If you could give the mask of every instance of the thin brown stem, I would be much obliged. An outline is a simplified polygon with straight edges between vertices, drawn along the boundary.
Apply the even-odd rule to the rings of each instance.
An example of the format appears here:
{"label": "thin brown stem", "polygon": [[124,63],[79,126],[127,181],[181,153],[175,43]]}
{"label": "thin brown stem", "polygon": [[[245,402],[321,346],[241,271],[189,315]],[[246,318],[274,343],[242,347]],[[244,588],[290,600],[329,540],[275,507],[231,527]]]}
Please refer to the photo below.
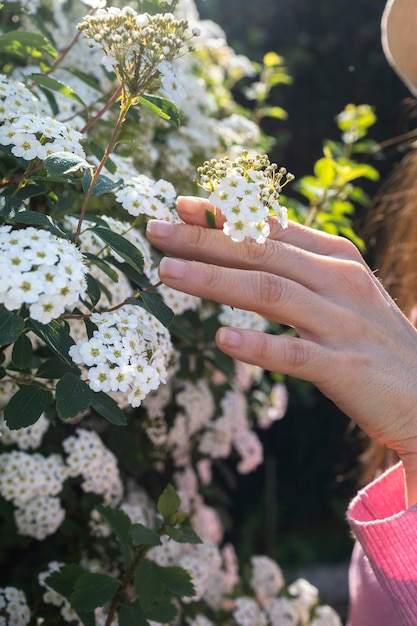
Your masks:
{"label": "thin brown stem", "polygon": [[122,103],[118,119],[107,147],[100,162],[92,176],[91,182],[82,205],[80,215],[74,240],[74,243],[77,243],[81,230],[82,225],[87,209],[90,200],[95,186],[100,174],[108,159],[116,143],[120,131],[125,119],[130,103]]}

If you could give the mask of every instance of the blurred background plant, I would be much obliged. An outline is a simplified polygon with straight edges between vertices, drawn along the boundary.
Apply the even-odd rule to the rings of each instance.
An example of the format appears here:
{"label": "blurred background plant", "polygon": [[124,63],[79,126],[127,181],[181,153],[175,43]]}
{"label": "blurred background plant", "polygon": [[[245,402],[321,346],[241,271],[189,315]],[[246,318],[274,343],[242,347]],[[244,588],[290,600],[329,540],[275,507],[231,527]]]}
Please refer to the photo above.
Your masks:
{"label": "blurred background plant", "polygon": [[[287,586],[281,571],[314,561],[344,559],[351,549],[343,518],[345,504],[353,490],[353,459],[361,447],[352,425],[308,384],[231,361],[215,348],[214,333],[224,323],[282,332],[292,330],[271,325],[249,312],[235,311],[157,286],[158,253],[148,245],[143,233],[149,217],[176,221],[175,195],[199,192],[196,169],[207,159],[262,153],[276,154],[294,141],[284,134],[293,112],[278,101],[293,82],[283,57],[273,50],[251,58],[232,49],[218,22],[201,20],[192,0],[135,2],[103,10],[79,1],[39,2],[6,2],[1,10],[0,141],[1,184],[0,207],[0,394],[3,413],[0,464],[0,515],[4,529],[0,541],[0,583],[6,619],[15,609],[21,624],[64,621],[87,624],[269,624],[275,626],[285,614],[293,625],[340,623],[333,610],[320,604],[318,591],[304,580]],[[339,135],[325,141],[307,171],[295,159],[290,168],[298,179],[286,189],[285,201],[292,219],[347,237],[362,247],[353,225],[355,210],[368,204],[366,185],[379,177],[370,160],[378,151],[367,132],[377,120],[372,106],[343,104],[334,125]],[[270,122],[283,129],[272,136]]]}

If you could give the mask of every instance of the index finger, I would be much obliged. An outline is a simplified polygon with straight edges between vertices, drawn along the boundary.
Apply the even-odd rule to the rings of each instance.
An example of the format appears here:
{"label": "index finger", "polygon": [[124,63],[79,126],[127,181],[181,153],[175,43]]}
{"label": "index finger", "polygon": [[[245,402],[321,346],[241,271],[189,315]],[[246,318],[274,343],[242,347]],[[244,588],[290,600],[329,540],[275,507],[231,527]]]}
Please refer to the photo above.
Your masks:
{"label": "index finger", "polygon": [[[283,228],[275,217],[270,217],[270,239],[287,243],[306,251],[325,256],[333,256],[343,259],[362,261],[362,257],[356,247],[349,241],[343,237],[331,235],[308,227],[295,222],[290,221],[287,228]],[[189,196],[180,196],[177,200],[177,211],[182,220],[188,224],[204,227],[210,227],[207,211],[213,216],[215,228],[222,229],[225,219],[219,209],[215,209],[207,199]]]}

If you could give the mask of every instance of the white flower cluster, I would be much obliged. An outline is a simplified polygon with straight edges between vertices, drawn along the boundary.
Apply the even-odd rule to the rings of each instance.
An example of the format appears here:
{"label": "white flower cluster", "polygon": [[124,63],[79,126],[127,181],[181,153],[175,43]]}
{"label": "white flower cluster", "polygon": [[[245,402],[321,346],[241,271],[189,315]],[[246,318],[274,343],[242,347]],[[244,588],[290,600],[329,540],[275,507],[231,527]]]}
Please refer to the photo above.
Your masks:
{"label": "white flower cluster", "polygon": [[65,518],[65,513],[61,506],[59,499],[55,497],[62,489],[63,483],[67,476],[67,471],[62,457],[56,453],[47,457],[40,454],[31,455],[20,451],[11,451],[13,452],[0,454],[0,493],[6,500],[10,501],[16,506],[15,513],[15,520],[20,534],[32,536],[40,540],[55,532]]}
{"label": "white flower cluster", "polygon": [[172,184],[165,180],[161,179],[155,181],[143,174],[125,179],[123,186],[115,191],[115,198],[129,214],[134,216],[145,215],[156,219],[170,221],[179,220],[175,210],[176,191]]}
{"label": "white flower cluster", "polygon": [[65,124],[50,116],[45,104],[35,98],[30,90],[23,84],[13,80],[5,75],[0,74],[0,145],[11,146],[11,152],[14,156],[22,158],[27,161],[35,159],[43,160],[49,155],[60,152],[72,153],[84,158],[85,154],[81,144],[82,135],[65,122]]}
{"label": "white flower cluster", "polygon": [[2,434],[1,443],[7,445],[16,444],[19,449],[22,450],[36,449],[40,446],[43,437],[50,425],[50,422],[43,413],[38,420],[33,425],[15,430],[10,430],[2,417],[0,419],[0,429]]}
{"label": "white flower cluster", "polygon": [[68,476],[80,476],[84,479],[81,485],[84,491],[101,495],[105,504],[112,505],[119,503],[123,493],[123,488],[119,473],[117,460],[111,451],[106,448],[96,432],[83,429],[77,429],[76,434],[64,440],[63,448],[67,455],[66,461],[68,468]]}
{"label": "white flower cluster", "polygon": [[109,59],[119,80],[133,98],[142,95],[147,86],[160,75],[158,68],[162,61],[172,61],[183,48],[185,43],[194,35],[188,29],[187,21],[178,19],[170,13],[151,15],[146,13],[138,14],[132,7],[126,6],[121,9],[114,7],[99,9],[92,14],[86,16],[78,26],[86,38],[102,48]]}
{"label": "white flower cluster", "polygon": [[112,313],[96,313],[91,316],[91,320],[97,327],[90,339],[82,339],[70,348],[69,355],[76,364],[85,366],[88,383],[92,391],[117,392],[128,394],[128,402],[133,407],[138,407],[149,392],[156,389],[166,378],[168,362],[172,353],[172,347],[169,332],[156,319],[139,306],[127,305]]}
{"label": "white flower cluster", "polygon": [[75,305],[86,290],[85,267],[80,253],[73,243],[59,238],[47,231],[29,227],[13,231],[10,226],[0,226],[0,302],[10,311],[19,310],[22,305],[26,305],[32,318],[45,324],[59,317],[67,308]]}
{"label": "white flower cluster", "polygon": [[14,587],[9,586],[0,588],[0,626],[26,626],[30,621],[31,615],[27,603],[25,594],[20,590]]}
{"label": "white flower cluster", "polygon": [[275,596],[281,591],[285,583],[282,571],[278,564],[270,558],[264,555],[256,556],[251,556],[252,577],[251,575],[250,584],[260,604],[264,606]]}
{"label": "white flower cluster", "polygon": [[247,152],[243,152],[241,156],[233,160],[226,158],[218,160],[206,161],[198,170],[203,188],[210,193],[209,200],[213,206],[219,208],[226,220],[223,226],[223,231],[235,241],[240,242],[247,237],[255,239],[257,243],[264,243],[270,232],[269,219],[271,214],[276,216],[283,227],[287,227],[287,209],[279,204],[279,196],[283,186],[295,177],[283,168],[278,169],[276,164],[271,164],[266,155],[249,156]]}
{"label": "white flower cluster", "polygon": [[238,328],[265,331],[268,325],[267,320],[256,313],[235,308],[226,305],[222,305],[218,317],[220,323],[225,326],[232,326]]}
{"label": "white flower cluster", "polygon": [[257,602],[253,598],[246,596],[242,596],[235,599],[235,608],[233,615],[235,621],[238,626],[267,626],[268,622],[266,615],[261,609]]}

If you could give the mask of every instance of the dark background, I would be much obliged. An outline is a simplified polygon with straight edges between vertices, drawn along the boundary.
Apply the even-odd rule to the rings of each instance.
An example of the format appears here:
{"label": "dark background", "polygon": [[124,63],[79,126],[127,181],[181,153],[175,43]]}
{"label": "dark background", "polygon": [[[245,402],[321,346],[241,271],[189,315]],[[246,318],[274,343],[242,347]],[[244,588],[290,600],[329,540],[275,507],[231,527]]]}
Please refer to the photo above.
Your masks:
{"label": "dark background", "polygon": [[[348,103],[373,105],[379,121],[371,130],[370,137],[380,142],[407,130],[413,123],[413,104],[407,91],[385,59],[380,42],[380,20],[385,4],[384,0],[196,0],[201,17],[214,20],[224,28],[230,47],[254,60],[261,61],[264,54],[272,50],[284,56],[294,84],[273,89],[271,104],[283,106],[290,116],[287,121],[270,121],[265,126],[266,131],[278,139],[270,155],[271,159],[285,166],[299,177],[311,173],[314,162],[320,157],[323,139],[340,139],[334,118]],[[318,562],[332,562],[348,558],[352,545],[344,517],[346,505],[357,489],[358,457],[364,446],[364,439],[352,423],[314,389],[295,381],[289,381],[291,398],[288,415],[269,431],[259,434],[264,441],[266,458],[264,466],[252,475],[241,478],[233,487],[224,480],[229,497],[230,533],[243,562],[252,554],[267,553],[277,559],[284,568]],[[382,176],[394,166],[399,157],[398,148],[390,148],[374,161]],[[376,190],[371,187],[367,191],[371,194]]]}

